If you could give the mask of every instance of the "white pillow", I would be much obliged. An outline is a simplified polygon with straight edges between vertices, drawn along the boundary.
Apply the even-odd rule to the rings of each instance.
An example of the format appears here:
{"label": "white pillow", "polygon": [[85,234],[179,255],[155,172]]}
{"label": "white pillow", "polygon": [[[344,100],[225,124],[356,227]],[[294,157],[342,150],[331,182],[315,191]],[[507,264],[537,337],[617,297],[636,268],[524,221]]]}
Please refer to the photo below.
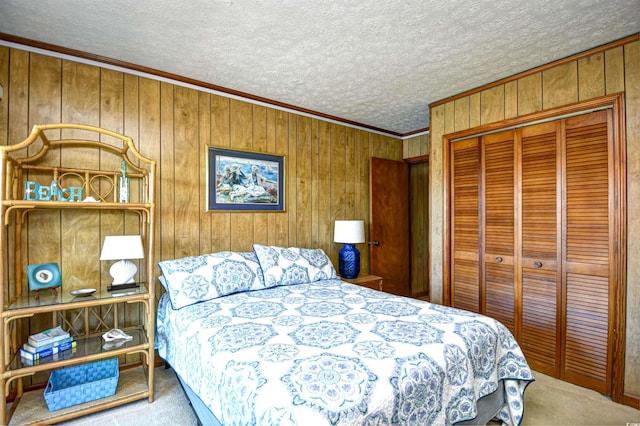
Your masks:
{"label": "white pillow", "polygon": [[256,255],[252,252],[242,253],[229,251],[164,261],[158,263],[163,275],[166,288],[174,308],[178,309],[199,302],[204,301],[239,292],[265,288],[262,274]]}
{"label": "white pillow", "polygon": [[326,254],[322,249],[309,249],[292,247],[288,248],[273,246],[267,246],[254,244],[253,248],[261,267],[264,277],[264,282],[266,287],[280,286],[298,284],[328,279],[336,278],[336,272],[330,260]]}

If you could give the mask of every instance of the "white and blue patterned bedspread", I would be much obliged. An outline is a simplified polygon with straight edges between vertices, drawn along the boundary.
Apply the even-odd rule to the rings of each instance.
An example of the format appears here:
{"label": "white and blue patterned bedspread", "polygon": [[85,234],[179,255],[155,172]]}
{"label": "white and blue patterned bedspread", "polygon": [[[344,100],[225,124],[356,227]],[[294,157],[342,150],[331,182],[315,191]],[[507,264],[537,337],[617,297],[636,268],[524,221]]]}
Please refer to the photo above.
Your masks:
{"label": "white and blue patterned bedspread", "polygon": [[488,317],[408,298],[399,297],[336,280],[322,281],[239,293],[173,310],[165,293],[158,306],[157,343],[159,352],[224,425],[322,425],[451,424],[476,417],[476,400],[497,390],[499,380],[504,380],[506,401],[498,417],[506,424],[521,424],[524,390],[533,377],[518,345],[508,330],[500,323]]}

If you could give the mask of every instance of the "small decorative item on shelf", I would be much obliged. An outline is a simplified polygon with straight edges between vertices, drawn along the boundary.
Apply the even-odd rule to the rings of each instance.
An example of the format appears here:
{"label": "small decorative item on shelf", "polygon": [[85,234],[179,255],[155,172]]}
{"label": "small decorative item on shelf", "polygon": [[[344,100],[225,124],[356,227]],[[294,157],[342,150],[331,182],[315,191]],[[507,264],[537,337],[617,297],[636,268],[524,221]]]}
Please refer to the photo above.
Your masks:
{"label": "small decorative item on shelf", "polygon": [[106,236],[104,242],[100,258],[100,260],[120,260],[111,266],[109,272],[113,279],[112,285],[108,287],[108,291],[117,290],[121,290],[126,288],[139,287],[134,278],[137,272],[137,268],[135,264],[128,259],[141,259],[145,256],[140,235],[118,235],[116,236]]}
{"label": "small decorative item on shelf", "polygon": [[114,395],[116,390],[119,377],[118,358],[114,358],[56,370],[52,372],[44,392],[44,397],[50,411],[53,411],[79,404]]}
{"label": "small decorative item on shelf", "polygon": [[121,163],[121,171],[118,180],[118,201],[121,203],[129,203],[129,177],[126,170],[126,162],[123,160]]}
{"label": "small decorative item on shelf", "polygon": [[80,202],[83,198],[83,187],[75,187],[61,188],[55,179],[53,179],[50,185],[42,185],[33,181],[24,181],[24,200],[37,201],[50,201],[54,200],[65,202]]}
{"label": "small decorative item on shelf", "polygon": [[121,347],[124,343],[133,339],[133,336],[127,334],[120,329],[114,328],[103,334],[102,337],[105,341],[103,348],[105,350],[110,350],[115,349]]}
{"label": "small decorative item on shelf", "polygon": [[61,286],[61,274],[57,263],[48,263],[44,264],[35,264],[27,266],[27,272],[29,285],[29,289],[35,292],[35,298],[39,299],[40,291],[46,289],[51,289],[54,295],[57,295],[57,287]]}
{"label": "small decorative item on shelf", "polygon": [[334,237],[334,242],[339,243],[345,243],[339,254],[339,271],[341,276],[349,279],[357,277],[360,271],[360,255],[359,251],[354,244],[365,242],[364,233],[364,222],[361,220],[335,220]]}

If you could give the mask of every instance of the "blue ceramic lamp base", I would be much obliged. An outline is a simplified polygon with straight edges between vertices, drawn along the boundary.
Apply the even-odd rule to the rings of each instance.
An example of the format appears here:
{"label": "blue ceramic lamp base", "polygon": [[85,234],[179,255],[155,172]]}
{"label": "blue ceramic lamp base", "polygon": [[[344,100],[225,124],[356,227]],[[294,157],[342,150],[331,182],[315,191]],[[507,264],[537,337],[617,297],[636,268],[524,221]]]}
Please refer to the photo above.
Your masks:
{"label": "blue ceramic lamp base", "polygon": [[348,279],[357,278],[360,271],[360,253],[358,249],[352,244],[345,243],[343,247],[339,253],[339,272],[342,277]]}

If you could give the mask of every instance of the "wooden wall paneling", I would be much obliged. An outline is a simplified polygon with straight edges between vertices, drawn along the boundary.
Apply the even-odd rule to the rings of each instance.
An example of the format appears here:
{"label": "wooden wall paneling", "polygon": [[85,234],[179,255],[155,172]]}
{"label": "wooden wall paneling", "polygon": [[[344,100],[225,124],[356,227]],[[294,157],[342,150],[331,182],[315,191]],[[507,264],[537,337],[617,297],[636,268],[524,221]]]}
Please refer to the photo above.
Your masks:
{"label": "wooden wall paneling", "polygon": [[404,147],[403,152],[403,158],[410,158],[419,156],[424,154],[422,153],[423,146],[423,141],[424,136],[418,136],[403,140]]}
{"label": "wooden wall paneling", "polygon": [[[276,153],[285,156],[285,173],[287,177],[290,171],[289,156],[288,154],[290,141],[289,138],[289,124],[290,114],[277,109],[276,114],[275,130],[276,136]],[[286,211],[276,214],[275,231],[275,238],[272,244],[280,246],[288,246],[289,242],[288,234],[289,226],[289,216]],[[285,176],[285,208],[289,209],[288,186],[289,186],[287,178]]]}
{"label": "wooden wall paneling", "polygon": [[198,207],[196,212],[199,218],[199,254],[212,253],[212,215],[206,213],[207,192],[208,184],[206,149],[211,143],[211,123],[212,119],[211,108],[211,95],[203,92],[198,92],[198,145],[196,150],[198,165],[199,185],[197,186],[199,199]]}
{"label": "wooden wall paneling", "polygon": [[420,154],[423,155],[428,155],[429,153],[429,134],[426,134],[422,136],[421,150]]}
{"label": "wooden wall paneling", "polygon": [[344,142],[345,146],[345,162],[344,166],[345,174],[345,218],[350,219],[355,219],[360,220],[361,218],[356,215],[356,201],[355,197],[356,191],[355,187],[357,183],[356,178],[356,168],[355,135],[355,129],[348,127],[344,127],[345,131],[345,138]]}
{"label": "wooden wall paneling", "polygon": [[[155,254],[155,259],[159,260],[162,230],[160,223],[159,210],[159,190],[161,182],[159,167],[161,155],[161,147],[160,142],[161,138],[160,125],[160,85],[159,81],[141,77],[139,82],[140,86],[140,124],[139,141],[140,151],[143,156],[156,160],[156,175],[155,179],[156,197],[156,213],[154,246],[152,249]],[[157,281],[156,297],[159,298],[164,290]],[[154,277],[147,277],[151,281],[155,276],[159,276],[159,268],[155,265]]]}
{"label": "wooden wall paneling", "polygon": [[332,128],[331,123],[320,120],[318,132],[319,149],[318,160],[318,200],[319,240],[320,247],[323,247],[337,269],[337,253],[334,257],[335,245],[333,242],[334,232],[334,224],[332,221],[332,213],[331,206],[332,200],[331,149]]}
{"label": "wooden wall paneling", "polygon": [[[424,271],[422,275],[423,282],[422,286],[422,290],[430,301],[431,299],[431,287],[429,279],[429,272],[431,268],[431,255],[430,244],[423,244],[422,251],[420,254],[422,259],[422,268]],[[430,208],[428,195],[423,192],[421,195],[424,201],[423,211],[421,215],[423,219],[423,230],[424,234],[423,241],[429,241],[429,214]],[[429,171],[430,165],[428,161],[423,165],[422,178],[423,183],[422,188],[425,189],[429,187]]]}
{"label": "wooden wall paneling", "polygon": [[[101,243],[99,225],[99,217],[93,212],[62,210],[61,215],[61,262],[60,266],[64,285],[64,291],[85,287],[87,277],[93,277],[98,278],[100,272],[98,256],[87,256],[87,253],[100,253]],[[63,61],[62,72],[62,122],[73,122],[99,126],[100,90],[100,68],[68,61]],[[64,167],[99,168],[99,153],[91,154],[79,151],[72,151],[61,156],[60,165]],[[85,133],[68,130],[62,132],[62,138],[89,137],[96,137]],[[83,234],[82,238],[77,239],[77,234]],[[62,187],[68,186],[60,182]]]}
{"label": "wooden wall paneling", "polygon": [[[249,150],[253,150],[253,111],[252,104],[237,100],[231,99],[230,104],[230,127],[231,149]],[[251,251],[251,242],[253,238],[253,214],[245,212],[235,212],[231,214],[231,239],[230,250],[237,251]]]}
{"label": "wooden wall paneling", "polygon": [[[438,285],[431,288],[431,301],[435,303],[443,303],[448,305],[450,301],[450,287],[444,288],[443,284],[450,286],[449,272],[450,268],[449,260],[443,256],[444,251],[450,251],[448,215],[443,215],[443,203],[449,203],[449,188],[444,188],[444,178],[446,173],[443,169],[443,159],[449,157],[449,153],[443,150],[443,138],[445,131],[444,105],[440,105],[430,109],[429,160],[430,158],[429,179],[429,202],[430,208],[429,233],[431,240],[431,252],[430,283],[438,283]],[[442,240],[447,234],[447,241]],[[433,206],[441,206],[436,208]]]}
{"label": "wooden wall paneling", "polygon": [[[230,99],[219,95],[211,95],[211,145],[219,147],[229,147],[231,143],[230,114]],[[211,220],[211,252],[215,252],[229,250],[231,245],[231,214],[227,212],[207,212]],[[207,155],[206,151],[203,155],[206,161]]]}
{"label": "wooden wall paneling", "polygon": [[624,91],[625,86],[624,82],[625,76],[624,49],[621,45],[613,49],[608,50],[604,52],[605,57],[604,61],[605,65],[604,74],[604,82],[606,94],[612,94]]}
{"label": "wooden wall paneling", "polygon": [[[345,151],[345,127],[337,124],[331,124],[331,140],[330,144],[331,154],[330,156],[331,160],[330,170],[331,192],[330,223],[333,227],[335,220],[352,219],[346,216],[345,205],[346,198],[345,189]],[[332,259],[334,265],[338,265],[338,252],[342,246],[337,244],[333,244]]]}
{"label": "wooden wall paneling", "polygon": [[319,174],[319,121],[315,118],[311,120],[311,161],[310,165],[311,173],[311,182],[310,195],[312,208],[311,215],[311,234],[310,239],[312,247],[327,247],[328,243],[323,246],[321,244],[321,240],[327,240],[329,237],[322,238],[320,237],[319,198],[320,183],[318,178]]}
{"label": "wooden wall paneling", "polygon": [[[268,153],[276,153],[276,132],[275,119],[276,117],[275,110],[267,107],[265,120],[266,134],[266,149]],[[266,244],[270,245],[274,245],[276,225],[276,218],[279,213],[275,212],[271,212],[267,214],[267,240]]]}
{"label": "wooden wall paneling", "polygon": [[0,145],[4,146],[8,144],[8,118],[9,114],[8,101],[9,97],[8,92],[10,88],[9,79],[9,65],[10,49],[5,46],[0,46],[0,85],[4,90],[5,95],[0,100]]}
{"label": "wooden wall paneling", "polygon": [[626,335],[625,381],[624,392],[630,396],[635,396],[634,404],[637,409],[640,395],[640,355],[637,350],[640,346],[640,312],[637,308],[640,304],[640,286],[632,284],[640,282],[640,264],[637,260],[640,254],[640,181],[631,177],[637,175],[640,169],[640,41],[636,41],[624,46],[624,77],[627,144],[626,148],[628,177],[626,190],[627,208],[627,259],[626,280],[627,284]]}
{"label": "wooden wall paneling", "polygon": [[[34,124],[57,122],[61,121],[62,91],[62,60],[35,54],[25,53],[18,55],[12,55],[11,72],[12,85],[20,85],[10,92],[12,98],[16,97],[18,102],[11,102],[10,125],[24,124],[25,128],[19,129],[14,127],[10,135],[17,137],[9,142],[14,144],[19,142],[29,134]],[[48,216],[39,212],[29,213],[27,220],[27,228],[23,227],[22,245],[23,261],[22,269],[23,273],[22,288],[23,294],[28,293],[28,283],[25,272],[27,264],[57,262],[63,275],[63,289],[68,287],[71,282],[66,283],[64,274],[71,271],[66,270],[59,253],[62,246],[62,230],[59,219],[62,212],[56,212]],[[31,331],[27,334],[47,328],[53,324],[47,319],[38,316],[30,322]],[[60,165],[59,150],[53,150],[42,163],[48,165]],[[31,172],[28,179],[44,182],[42,174]],[[22,117],[22,109],[16,109],[14,114],[14,106],[23,102],[27,116]],[[46,134],[51,138],[60,139],[60,131],[53,131]],[[39,235],[49,235],[47,239],[38,238]],[[24,73],[24,78],[20,78],[16,73]],[[29,147],[29,153],[34,154],[33,149]]]}
{"label": "wooden wall paneling", "polygon": [[481,98],[481,124],[491,123],[505,119],[505,89],[504,85],[499,85],[480,92]]}
{"label": "wooden wall paneling", "polygon": [[543,83],[542,87],[543,91],[542,97],[543,101],[543,109],[549,109],[577,102],[578,100],[577,61],[571,61],[571,62],[543,71],[542,76]]}
{"label": "wooden wall paneling", "polygon": [[604,64],[604,54],[601,52],[578,60],[578,96],[580,101],[586,100],[605,95]]}
{"label": "wooden wall paneling", "polygon": [[[7,144],[15,144],[24,139],[28,136],[31,129],[29,119],[31,115],[30,106],[34,106],[29,102],[30,92],[30,73],[31,69],[30,62],[31,54],[21,50],[9,49],[8,65],[9,69],[8,84],[5,88],[5,97],[2,102],[7,105],[8,111],[8,120],[6,130],[7,140]],[[59,72],[61,61],[57,59],[58,71],[46,76],[46,81],[61,77]],[[59,99],[60,93],[60,84],[58,84],[54,93],[53,99]],[[60,104],[58,101],[56,110],[58,111],[57,118],[59,118],[59,112]],[[22,152],[16,151],[16,155],[24,156]]]}
{"label": "wooden wall paneling", "polygon": [[428,186],[427,177],[428,167],[428,163],[423,163],[411,164],[409,168],[411,182],[410,183],[411,213],[411,291],[413,295],[426,295],[428,290],[427,285],[428,263],[426,258],[428,237],[427,233],[428,219],[426,213],[428,205],[426,201],[426,194],[425,190]]}
{"label": "wooden wall paneling", "polygon": [[468,129],[470,120],[470,103],[469,97],[463,97],[465,98],[458,99],[454,101],[454,118],[455,122],[454,126],[456,131]]}
{"label": "wooden wall paneling", "polygon": [[[62,97],[63,60],[37,54],[32,54],[26,58],[28,69],[21,70],[29,75],[27,86],[24,90],[28,97],[29,118],[25,135],[17,139],[12,143],[17,143],[29,134],[33,126],[38,124],[59,122],[63,120],[62,106],[64,101]],[[42,164],[51,165],[59,164],[59,153],[50,152]],[[60,131],[54,130],[46,133],[48,137],[55,139],[60,138]],[[28,150],[36,150],[32,146]],[[18,150],[15,155],[21,155]]]}
{"label": "wooden wall paneling", "polygon": [[417,140],[419,138],[417,137],[414,137],[406,139],[403,142],[403,158],[409,158],[415,156],[415,152],[417,152],[419,144]]}
{"label": "wooden wall paneling", "polygon": [[518,115],[517,89],[517,81],[511,81],[504,84],[504,94],[505,104],[504,115],[505,119],[517,117]]}
{"label": "wooden wall paneling", "polygon": [[160,216],[159,221],[162,230],[161,239],[161,251],[158,255],[159,261],[178,258],[175,247],[176,234],[175,209],[175,189],[176,176],[175,163],[174,112],[174,86],[168,83],[161,83],[160,102],[161,122],[160,158],[158,163],[161,186],[157,188],[159,205],[157,210]]}
{"label": "wooden wall paneling", "polygon": [[296,205],[296,246],[310,248],[312,243],[312,212],[315,207],[312,202],[312,139],[311,130],[312,132],[311,120],[309,117],[297,116],[296,149],[296,185],[295,189]]}
{"label": "wooden wall paneling", "polygon": [[445,109],[444,117],[445,121],[445,133],[455,132],[455,101],[450,101],[444,105]]}
{"label": "wooden wall paneling", "polygon": [[[139,83],[140,78],[134,75],[126,74],[124,77],[124,107],[125,113],[122,133],[132,138],[138,149],[140,144],[139,135],[139,114],[140,110]],[[125,215],[124,220],[124,232],[128,235],[139,235],[141,231],[138,217],[133,215]],[[140,194],[140,188],[138,180],[131,182],[130,191],[130,198],[132,201],[139,200]],[[114,164],[116,170],[120,170],[120,163]]]}
{"label": "wooden wall paneling", "polygon": [[390,137],[387,137],[388,144],[391,146],[390,158],[397,161],[401,161],[403,159],[402,152],[403,154],[402,147],[402,141],[398,139]]}
{"label": "wooden wall paneling", "polygon": [[370,248],[367,243],[369,240],[369,231],[370,219],[369,202],[370,198],[369,189],[369,148],[368,133],[362,130],[357,130],[356,145],[356,156],[358,164],[358,176],[357,174],[358,184],[356,187],[357,211],[357,217],[365,221],[365,244],[361,245],[360,251],[361,253],[361,272],[370,272]]}
{"label": "wooden wall paneling", "polygon": [[198,136],[198,93],[192,89],[176,86],[174,90],[174,118],[175,156],[174,160],[176,169],[175,180],[174,208],[175,214],[175,255],[179,258],[199,253],[199,198],[198,189],[201,149]]}
{"label": "wooden wall paneling", "polygon": [[[10,86],[9,81],[10,75],[9,68],[10,49],[4,46],[0,46],[0,85],[3,87],[5,94],[0,101],[0,145],[7,145],[9,142],[8,136],[9,132],[8,119],[9,113],[8,102],[10,98],[9,94]],[[3,276],[0,276],[0,280],[4,280],[4,282],[13,282],[14,275],[11,267],[6,269]],[[9,243],[8,247],[15,247],[14,242],[14,236],[15,232],[13,227],[9,227],[7,237]],[[8,257],[8,265],[14,265],[14,258],[12,253],[7,253]],[[6,293],[6,285],[2,291],[5,291],[5,300],[9,300],[13,294]],[[0,251],[5,252],[5,240],[0,243]]]}
{"label": "wooden wall paneling", "polygon": [[[124,119],[120,127],[122,133],[132,138],[138,149],[139,147],[139,116],[140,108],[139,85],[140,77],[128,74],[124,75],[124,88],[123,92],[124,104]],[[121,307],[116,306],[112,314],[118,317],[119,323],[127,326],[133,322],[126,321],[129,319],[134,320],[133,323],[137,324],[144,312],[139,305],[131,306],[126,304]],[[123,233],[127,235],[139,235],[141,231],[138,215],[120,213],[122,224],[118,232],[113,233]],[[136,179],[130,183],[130,200],[134,201],[139,199],[140,195],[140,186]],[[109,167],[115,170],[119,170],[121,166],[119,160],[114,160],[116,163]],[[105,306],[101,308],[102,312],[110,308]],[[129,355],[126,359],[129,361],[133,356]],[[100,262],[107,263],[109,267],[113,262]],[[111,283],[110,277],[107,282]],[[145,269],[139,267],[139,270]],[[139,276],[137,279],[142,280]]]}
{"label": "wooden wall paneling", "polygon": [[288,221],[288,246],[296,246],[297,242],[297,203],[298,199],[297,184],[297,180],[296,176],[298,164],[297,159],[297,115],[289,113],[289,125],[288,138],[289,142],[288,149],[288,173],[286,176],[286,188],[287,196],[289,200],[287,209]]}
{"label": "wooden wall paneling", "polygon": [[542,73],[535,73],[521,78],[517,80],[517,93],[514,95],[517,96],[517,101],[518,115],[524,115],[540,111],[542,110]]}
{"label": "wooden wall paneling", "polygon": [[469,96],[469,128],[479,127],[481,123],[481,95],[479,92],[473,94]]}
{"label": "wooden wall paneling", "polygon": [[[265,106],[253,105],[253,150],[260,152],[267,152],[267,109]],[[264,245],[268,244],[268,213],[258,213],[253,214],[254,226],[254,230],[253,243],[262,244]]]}
{"label": "wooden wall paneling", "polygon": [[373,133],[369,135],[369,149],[371,157],[386,158],[387,152],[387,148],[382,142],[382,136],[378,134]]}
{"label": "wooden wall paneling", "polygon": [[[8,49],[8,55],[1,59],[6,60],[7,78],[8,84],[4,86],[5,94],[1,104],[7,105],[7,126],[2,133],[6,136],[6,144],[15,144],[27,137],[29,133],[29,105],[30,89],[29,85],[30,57],[29,53],[14,49]],[[13,243],[15,235],[15,222],[8,227],[9,247],[16,247]],[[27,253],[27,236],[22,236],[21,253]],[[10,265],[14,264],[14,253],[8,253]],[[58,237],[59,227],[57,226],[53,229],[56,240]],[[14,271],[12,267],[8,272],[10,277],[14,278]],[[16,151],[16,155],[24,156],[26,149],[21,152]],[[24,269],[28,263],[23,254]],[[25,291],[21,286],[21,291]],[[14,295],[13,291],[9,294]],[[57,92],[59,95],[59,86]]]}
{"label": "wooden wall paneling", "polygon": [[[124,97],[125,89],[123,73],[102,68],[100,75],[100,126],[124,134],[123,126],[124,120]],[[123,234],[124,228],[124,212],[106,211],[99,212],[100,220],[100,228],[99,240],[100,248],[106,235],[114,235]],[[120,165],[119,159],[111,153],[101,151],[99,161],[101,170],[120,170]],[[112,280],[109,272],[112,262],[100,261],[100,285],[110,286]],[[105,182],[100,182],[99,190],[102,195],[110,190],[115,191],[115,186]],[[105,143],[113,143],[112,138],[103,137]],[[113,202],[113,192],[109,200]]]}

